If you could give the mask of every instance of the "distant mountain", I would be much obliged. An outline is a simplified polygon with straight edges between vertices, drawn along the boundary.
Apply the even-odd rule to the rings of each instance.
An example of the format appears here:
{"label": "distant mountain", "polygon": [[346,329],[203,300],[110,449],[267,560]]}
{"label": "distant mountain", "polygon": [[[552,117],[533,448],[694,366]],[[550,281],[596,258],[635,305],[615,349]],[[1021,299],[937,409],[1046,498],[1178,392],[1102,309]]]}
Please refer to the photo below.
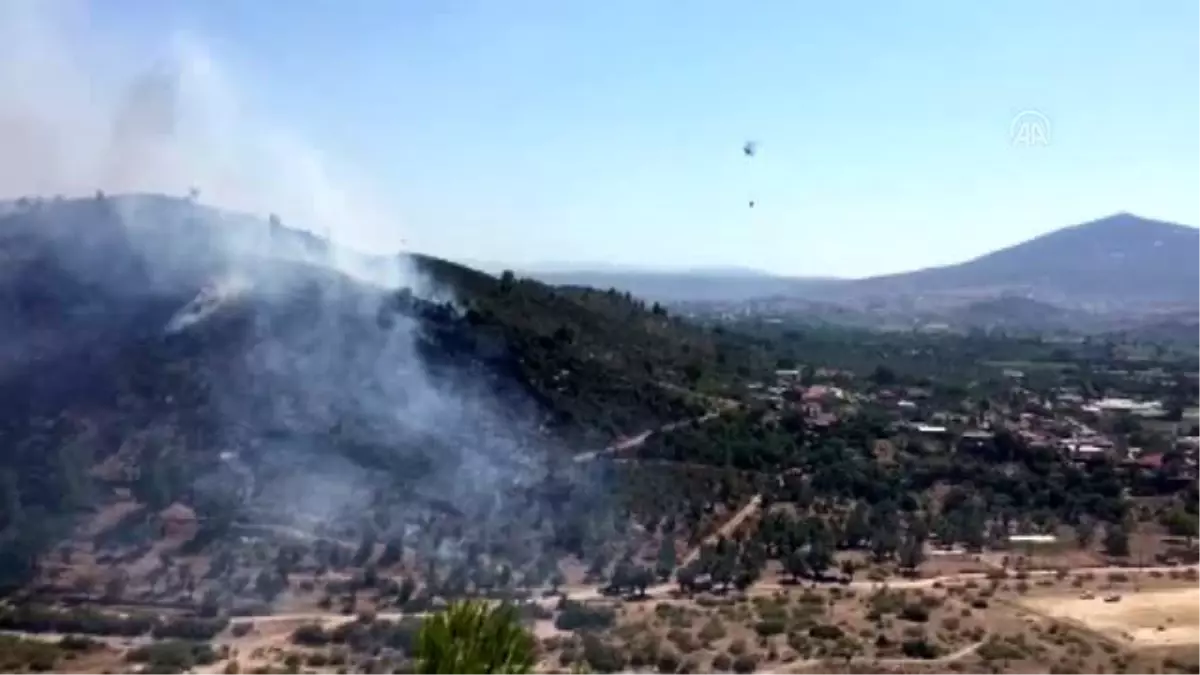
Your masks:
{"label": "distant mountain", "polygon": [[770,278],[780,278],[776,275],[759,269],[737,266],[710,266],[708,267],[697,267],[678,270],[678,273],[697,275],[716,275],[732,277],[736,277],[759,278],[763,279]]}
{"label": "distant mountain", "polygon": [[783,277],[756,270],[730,267],[675,271],[628,271],[624,270],[522,271],[527,275],[546,283],[567,286],[585,286],[603,289],[614,288],[648,300],[677,303],[699,301],[736,302],[772,296],[809,295],[840,281],[835,279]]}
{"label": "distant mountain", "polygon": [[[544,275],[603,274],[673,274],[763,277],[775,277],[772,273],[749,267],[733,265],[696,266],[692,267],[672,267],[657,265],[642,265],[618,263],[555,260],[521,264],[491,260],[456,258],[456,262],[496,275],[505,270],[511,270],[522,276],[538,278]],[[0,202],[0,210],[4,206]]]}
{"label": "distant mountain", "polygon": [[773,299],[786,306],[789,299],[845,304],[865,309],[913,312],[924,310],[942,311],[978,301],[1005,299],[1002,307],[981,306],[974,310],[979,319],[994,309],[1007,316],[1014,309],[1019,314],[1029,313],[1012,305],[1012,298],[1024,298],[1039,303],[1100,311],[1143,310],[1150,306],[1196,306],[1200,300],[1200,229],[1122,213],[1066,228],[957,264],[853,280],[815,277],[787,277],[736,267],[667,271],[643,270],[613,266],[566,269],[558,266],[518,270],[546,283],[623,290],[645,299],[675,303],[715,303],[722,306],[748,302],[760,307],[765,299]]}
{"label": "distant mountain", "polygon": [[541,274],[609,273],[618,274],[682,274],[763,277],[775,276],[768,272],[749,267],[730,265],[712,266],[678,267],[635,265],[616,263],[586,263],[555,261],[521,265],[512,268],[522,273],[535,275]]}
{"label": "distant mountain", "polygon": [[[956,264],[852,280],[829,277],[785,277],[739,267],[662,270],[595,264],[573,268],[568,264],[525,265],[514,269],[518,274],[554,285],[618,289],[648,300],[688,304],[692,310],[762,312],[767,305],[785,313],[804,313],[805,303],[842,305],[878,318],[892,319],[955,312],[955,322],[1010,325],[1023,316],[1035,325],[1056,325],[1069,318],[1054,313],[1067,309],[1126,315],[1168,306],[1200,306],[1200,268],[1192,263],[1200,258],[1200,229],[1123,213],[1069,227]],[[498,272],[504,265],[475,263],[475,267]],[[1085,315],[1069,317],[1070,321],[1092,321]]]}
{"label": "distant mountain", "polygon": [[1196,305],[1200,294],[1200,229],[1121,213],[1094,221],[1067,227],[959,264],[851,281],[838,289],[839,296],[908,296],[946,293],[982,297],[1019,294],[1042,302],[1110,308],[1139,303]]}

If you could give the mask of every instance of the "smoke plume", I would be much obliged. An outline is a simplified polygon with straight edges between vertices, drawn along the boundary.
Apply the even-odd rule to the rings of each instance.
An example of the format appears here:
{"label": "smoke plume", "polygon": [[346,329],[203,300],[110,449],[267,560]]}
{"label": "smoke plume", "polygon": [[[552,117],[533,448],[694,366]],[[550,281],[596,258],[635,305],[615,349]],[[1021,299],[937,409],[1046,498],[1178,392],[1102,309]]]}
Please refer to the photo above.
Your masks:
{"label": "smoke plume", "polygon": [[[288,133],[281,116],[243,109],[235,82],[197,36],[181,31],[165,37],[152,64],[120,52],[116,39],[90,27],[87,5],[46,0],[7,0],[0,10],[0,199],[65,196],[161,194],[180,198],[122,197],[105,200],[118,215],[121,242],[134,258],[124,262],[112,247],[113,236],[89,221],[87,230],[41,231],[37,236],[56,240],[59,263],[78,279],[102,279],[110,296],[151,306],[164,345],[181,354],[208,353],[231,333],[240,336],[236,354],[212,356],[205,389],[219,421],[218,434],[191,443],[208,443],[211,463],[192,477],[201,496],[235,486],[245,509],[269,522],[306,531],[375,513],[378,530],[410,533],[423,516],[388,498],[433,495],[483,529],[496,514],[543,529],[545,504],[510,501],[507,496],[543,474],[542,451],[527,430],[537,428],[537,412],[518,397],[498,397],[486,373],[427,363],[421,354],[421,322],[401,316],[386,331],[377,327],[380,302],[400,286],[427,298],[440,292],[396,259],[365,256],[293,236],[279,236],[280,222],[341,242],[363,232],[396,233],[400,228],[376,199],[311,145]],[[105,335],[94,308],[87,313],[89,336]],[[404,449],[422,448],[416,459]],[[445,540],[430,545],[444,553]]]}
{"label": "smoke plume", "polygon": [[340,241],[370,238],[397,246],[401,229],[369,189],[316,147],[288,131],[286,116],[244,107],[236,80],[198,36],[181,28],[164,36],[149,55],[124,52],[117,36],[103,33],[89,17],[89,4],[75,0],[11,0],[0,4],[0,148],[0,200],[32,195],[84,196],[96,192],[198,195],[203,202],[234,211],[259,215],[278,214],[284,222]]}

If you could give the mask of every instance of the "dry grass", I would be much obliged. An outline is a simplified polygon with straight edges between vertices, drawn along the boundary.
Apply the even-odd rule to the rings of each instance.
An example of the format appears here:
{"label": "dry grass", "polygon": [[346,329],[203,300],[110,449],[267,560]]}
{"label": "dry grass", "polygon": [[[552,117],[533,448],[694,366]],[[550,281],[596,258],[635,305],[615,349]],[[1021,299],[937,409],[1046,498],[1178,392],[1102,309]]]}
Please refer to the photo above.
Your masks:
{"label": "dry grass", "polygon": [[[922,657],[912,656],[914,642],[929,645],[924,658],[952,657],[964,649],[968,654],[987,634],[985,612],[971,606],[972,596],[930,588],[874,592],[826,586],[814,589],[795,587],[769,595],[683,598],[625,604],[619,608],[616,624],[598,636],[604,643],[624,656],[626,670],[650,670],[665,653],[668,663],[677,660],[698,672],[745,668],[752,662],[755,670],[776,672],[795,669],[825,661],[910,661],[922,666]],[[542,642],[547,651],[556,655],[546,660],[561,671],[580,661],[582,656],[578,639],[558,637]]]}
{"label": "dry grass", "polygon": [[1090,599],[1083,599],[1077,595],[1044,596],[1024,599],[1021,604],[1040,614],[1077,623],[1099,633],[1126,641],[1137,647],[1146,647],[1200,644],[1200,588],[1192,586],[1185,588],[1151,590],[1131,593],[1123,592],[1118,602],[1106,602],[1100,593]]}

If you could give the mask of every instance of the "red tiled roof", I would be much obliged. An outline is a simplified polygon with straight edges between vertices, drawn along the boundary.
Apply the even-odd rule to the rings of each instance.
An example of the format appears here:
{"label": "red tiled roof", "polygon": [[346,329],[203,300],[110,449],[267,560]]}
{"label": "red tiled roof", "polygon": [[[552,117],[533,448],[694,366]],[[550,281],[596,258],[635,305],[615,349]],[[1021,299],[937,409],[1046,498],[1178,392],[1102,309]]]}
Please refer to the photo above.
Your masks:
{"label": "red tiled roof", "polygon": [[1136,461],[1140,467],[1151,469],[1159,469],[1162,467],[1163,459],[1163,453],[1152,453],[1144,455],[1138,457]]}

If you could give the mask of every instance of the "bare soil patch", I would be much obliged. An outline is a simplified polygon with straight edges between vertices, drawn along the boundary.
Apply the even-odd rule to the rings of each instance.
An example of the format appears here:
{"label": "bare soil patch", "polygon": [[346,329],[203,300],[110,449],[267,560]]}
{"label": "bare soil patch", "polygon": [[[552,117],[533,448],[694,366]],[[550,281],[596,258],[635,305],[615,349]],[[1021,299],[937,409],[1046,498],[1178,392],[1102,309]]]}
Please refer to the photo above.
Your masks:
{"label": "bare soil patch", "polygon": [[1149,590],[1133,593],[1121,593],[1119,601],[1107,602],[1101,593],[1087,599],[1078,594],[1071,596],[1047,596],[1024,598],[1019,603],[1043,615],[1073,622],[1102,634],[1128,642],[1137,647],[1152,647],[1195,644],[1200,642],[1200,588],[1193,587]]}

